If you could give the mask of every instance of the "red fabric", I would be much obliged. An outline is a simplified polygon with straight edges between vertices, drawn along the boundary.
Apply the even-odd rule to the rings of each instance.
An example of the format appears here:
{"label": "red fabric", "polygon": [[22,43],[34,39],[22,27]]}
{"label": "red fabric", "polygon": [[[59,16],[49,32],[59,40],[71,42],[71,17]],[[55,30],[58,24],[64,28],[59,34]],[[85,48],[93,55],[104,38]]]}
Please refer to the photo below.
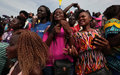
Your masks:
{"label": "red fabric", "polygon": [[80,28],[79,24],[73,27],[70,28],[73,30],[73,33],[77,32],[81,29]]}

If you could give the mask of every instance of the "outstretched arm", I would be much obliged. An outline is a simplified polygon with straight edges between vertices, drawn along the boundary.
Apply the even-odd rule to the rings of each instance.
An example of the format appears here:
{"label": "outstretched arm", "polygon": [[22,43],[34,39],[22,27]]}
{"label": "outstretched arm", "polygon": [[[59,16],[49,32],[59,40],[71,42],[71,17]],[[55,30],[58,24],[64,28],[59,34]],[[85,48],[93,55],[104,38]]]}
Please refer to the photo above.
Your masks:
{"label": "outstretched arm", "polygon": [[80,8],[78,4],[79,3],[73,3],[71,4],[64,9],[64,13],[66,13],[72,6],[75,7],[77,7],[80,11]]}

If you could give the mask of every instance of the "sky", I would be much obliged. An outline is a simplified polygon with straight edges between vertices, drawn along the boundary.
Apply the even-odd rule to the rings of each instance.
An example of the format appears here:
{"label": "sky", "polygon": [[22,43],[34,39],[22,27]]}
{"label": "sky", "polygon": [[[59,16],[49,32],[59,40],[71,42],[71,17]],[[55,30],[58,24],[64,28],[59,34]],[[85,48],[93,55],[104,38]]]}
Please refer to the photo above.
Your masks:
{"label": "sky", "polygon": [[[4,14],[5,15],[12,16],[10,15],[16,16],[18,15],[20,10],[26,10],[28,12],[32,12],[36,14],[37,12],[38,7],[42,5],[44,5],[50,8],[51,12],[52,12],[57,8],[59,7],[59,1],[57,0],[0,0],[0,16]],[[112,5],[120,5],[120,0],[62,0],[61,8],[63,9],[72,3],[78,3],[82,9],[89,10],[91,12],[97,12],[101,11],[99,12],[104,12],[104,10],[108,7]],[[71,8],[71,10],[73,10],[76,8]]]}

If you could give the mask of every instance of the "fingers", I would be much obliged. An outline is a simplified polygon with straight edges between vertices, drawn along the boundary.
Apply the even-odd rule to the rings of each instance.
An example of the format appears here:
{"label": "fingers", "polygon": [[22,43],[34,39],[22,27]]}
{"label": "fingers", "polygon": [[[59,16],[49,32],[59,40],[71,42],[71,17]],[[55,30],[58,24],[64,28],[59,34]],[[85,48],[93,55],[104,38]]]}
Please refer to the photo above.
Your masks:
{"label": "fingers", "polygon": [[[95,38],[93,43],[95,44],[98,44],[102,46],[107,45],[107,41],[105,41]],[[96,42],[97,42],[98,43],[96,43]]]}
{"label": "fingers", "polygon": [[106,49],[110,47],[109,42],[109,41],[104,38],[100,36],[96,36],[98,37],[94,39],[93,44],[94,45],[98,48],[102,48]]}
{"label": "fingers", "polygon": [[104,47],[104,45],[98,42],[94,41],[94,45],[100,46]]}
{"label": "fingers", "polygon": [[73,55],[73,56],[77,56],[78,54],[78,53],[75,47],[72,45]]}
{"label": "fingers", "polygon": [[63,50],[68,51],[68,49],[67,48],[63,48]]}
{"label": "fingers", "polygon": [[66,54],[72,55],[72,51],[73,52],[71,48],[63,48],[67,53]]}
{"label": "fingers", "polygon": [[65,25],[69,24],[67,21],[63,20],[60,21],[60,22],[62,26]]}
{"label": "fingers", "polygon": [[72,54],[70,53],[72,53],[70,48],[63,48],[64,51],[66,51],[65,54],[70,55]]}
{"label": "fingers", "polygon": [[60,28],[61,30],[60,25],[61,24],[57,24],[53,29],[53,32],[56,33],[60,33]]}
{"label": "fingers", "polygon": [[78,54],[78,53],[75,47],[72,45],[70,49],[69,45],[66,49],[65,47],[64,50],[68,53],[63,53],[66,55],[77,56]]}
{"label": "fingers", "polygon": [[97,37],[100,38],[102,40],[107,42],[108,41],[104,38],[100,36]]}

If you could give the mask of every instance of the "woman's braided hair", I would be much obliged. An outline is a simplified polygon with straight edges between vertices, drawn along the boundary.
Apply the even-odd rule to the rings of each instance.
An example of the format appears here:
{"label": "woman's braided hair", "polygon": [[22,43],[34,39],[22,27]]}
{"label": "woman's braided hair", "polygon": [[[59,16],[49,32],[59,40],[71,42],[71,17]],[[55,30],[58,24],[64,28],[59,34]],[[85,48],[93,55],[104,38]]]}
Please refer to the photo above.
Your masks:
{"label": "woman's braided hair", "polygon": [[18,60],[21,71],[22,69],[22,74],[25,75],[29,75],[29,74],[36,64],[37,65],[41,67],[41,68],[45,66],[47,60],[48,54],[48,48],[47,46],[37,34],[28,30],[18,30],[20,31],[16,31],[13,35],[18,35],[19,37],[17,44],[18,46],[18,51],[17,49],[18,53],[17,51],[18,56]]}

